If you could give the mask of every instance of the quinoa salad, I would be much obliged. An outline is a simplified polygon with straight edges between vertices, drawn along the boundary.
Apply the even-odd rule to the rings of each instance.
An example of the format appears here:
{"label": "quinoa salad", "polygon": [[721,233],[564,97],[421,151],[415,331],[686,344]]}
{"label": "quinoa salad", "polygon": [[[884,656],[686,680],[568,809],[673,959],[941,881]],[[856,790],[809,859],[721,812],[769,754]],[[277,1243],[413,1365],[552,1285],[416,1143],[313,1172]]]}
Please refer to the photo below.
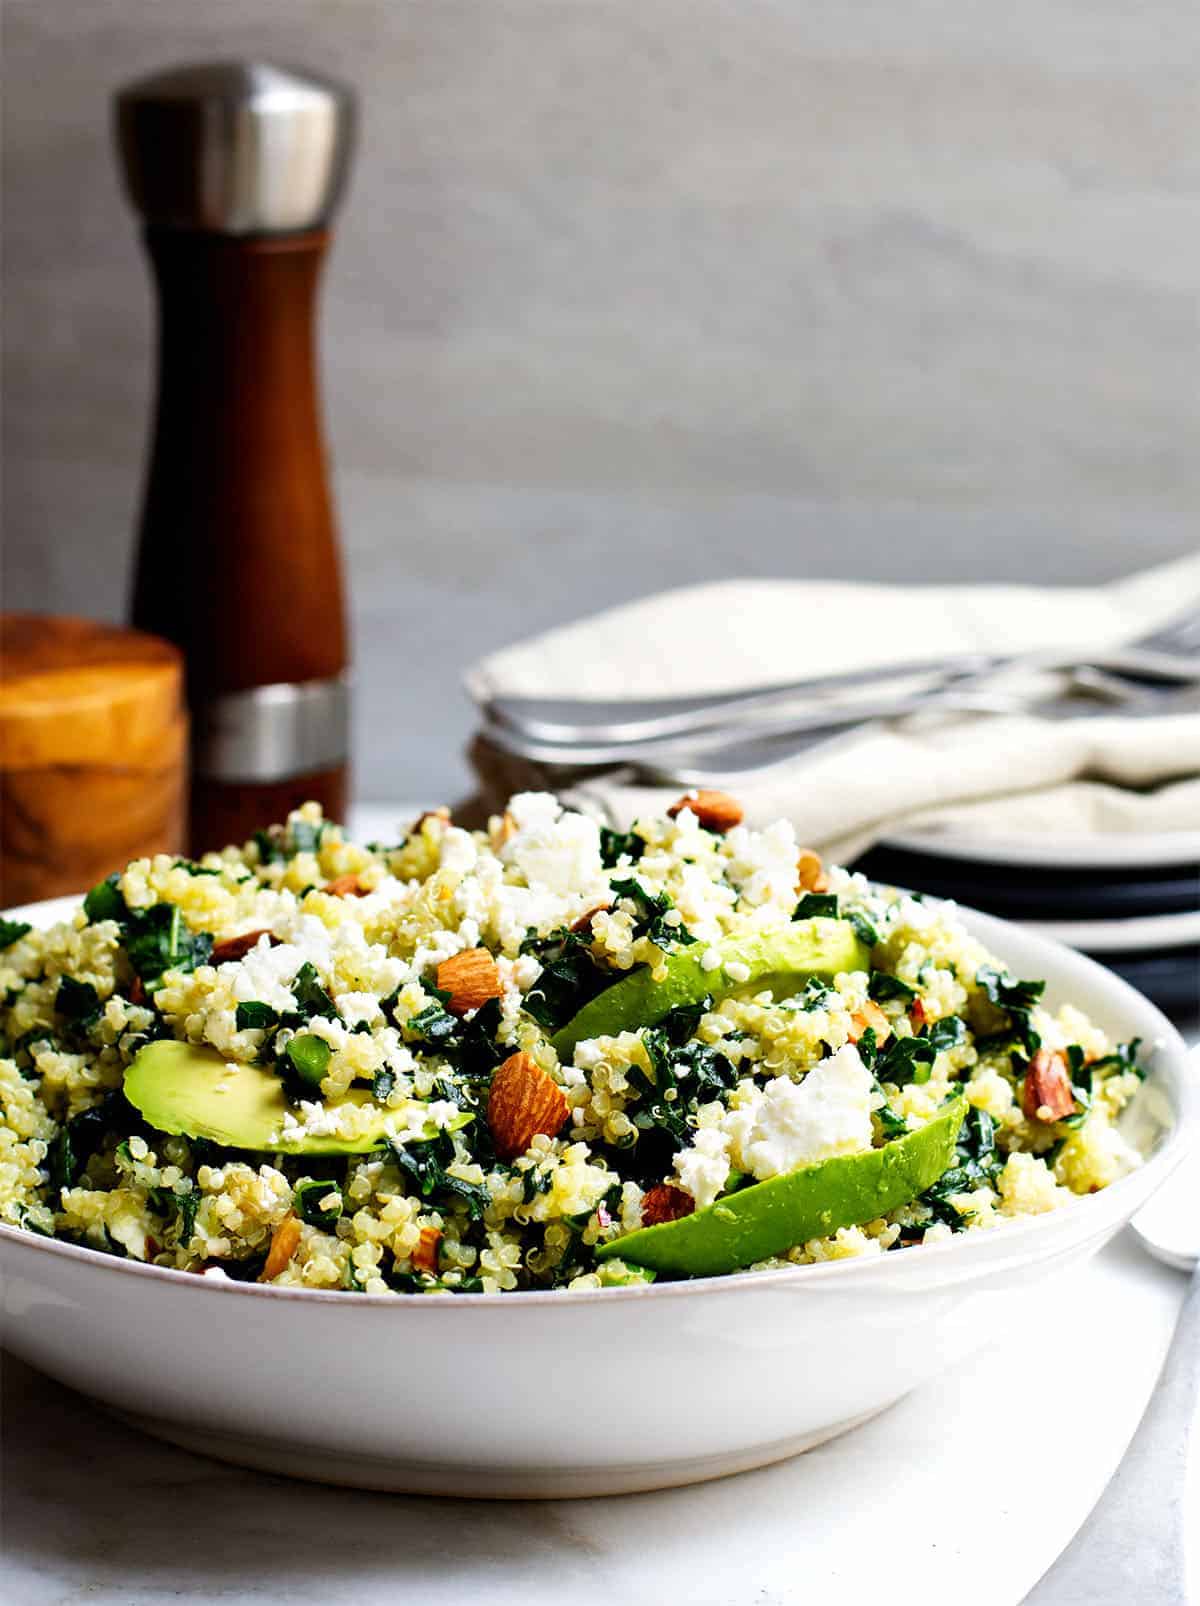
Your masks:
{"label": "quinoa salad", "polygon": [[139,859],[92,889],[73,918],[46,930],[0,920],[0,1223],[160,1267],[306,1289],[415,1295],[591,1288],[899,1252],[1052,1211],[1107,1186],[1141,1163],[1115,1122],[1141,1081],[1137,1043],[1114,1044],[1069,1003],[1050,1011],[1039,979],[1016,977],[965,930],[952,905],[874,885],[801,849],[789,822],[751,830],[734,798],[702,791],[620,833],[540,792],[517,795],[483,832],[460,829],[445,809],[424,814],[392,843],[356,844],[309,803],[247,843],[193,860]]}

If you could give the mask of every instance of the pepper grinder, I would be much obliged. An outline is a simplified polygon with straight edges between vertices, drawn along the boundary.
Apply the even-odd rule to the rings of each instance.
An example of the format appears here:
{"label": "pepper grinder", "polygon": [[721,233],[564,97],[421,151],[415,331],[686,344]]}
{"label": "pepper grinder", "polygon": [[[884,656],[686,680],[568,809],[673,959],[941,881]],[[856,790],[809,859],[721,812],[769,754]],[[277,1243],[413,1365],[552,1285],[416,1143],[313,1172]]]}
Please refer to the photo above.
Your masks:
{"label": "pepper grinder", "polygon": [[344,184],[354,139],[355,105],[350,91],[324,79],[264,64],[237,62],[179,67],[132,83],[116,97],[118,140],[129,198],[141,217],[158,296],[157,399],[133,586],[132,619],[136,627],[175,641],[184,652],[193,731],[190,839],[193,854],[242,840],[311,797],[339,820],[346,805],[349,710],[345,605],[317,391],[314,319],[317,287],[332,215]]}

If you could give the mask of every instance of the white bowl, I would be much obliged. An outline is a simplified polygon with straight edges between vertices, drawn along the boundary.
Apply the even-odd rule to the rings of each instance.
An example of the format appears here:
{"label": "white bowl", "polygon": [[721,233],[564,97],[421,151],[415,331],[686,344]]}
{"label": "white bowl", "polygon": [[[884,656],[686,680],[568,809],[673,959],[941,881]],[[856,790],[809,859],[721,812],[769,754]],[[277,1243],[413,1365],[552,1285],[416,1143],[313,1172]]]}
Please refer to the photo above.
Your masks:
{"label": "white bowl", "polygon": [[[303,1478],[388,1490],[481,1497],[582,1496],[675,1486],[763,1465],[811,1447],[880,1411],[985,1342],[1035,1331],[1041,1285],[1094,1254],[1150,1196],[1182,1157],[1200,1125],[1200,1098],[1181,1038],[1158,1011],[1119,979],[1077,953],[992,918],[966,912],[968,927],[1019,975],[1046,977],[1048,1002],[1073,1001],[1117,1040],[1145,1039],[1151,1074],[1125,1118],[1150,1157],[1141,1169],[1107,1189],[1046,1216],[883,1256],[691,1282],[602,1291],[449,1296],[367,1296],[245,1285],[147,1266],[0,1226],[3,1341],[15,1354],[157,1436],[226,1460]],[[1039,1357],[1014,1348],[1014,1375],[1037,1387]],[[25,910],[41,924],[60,917],[69,900]]]}

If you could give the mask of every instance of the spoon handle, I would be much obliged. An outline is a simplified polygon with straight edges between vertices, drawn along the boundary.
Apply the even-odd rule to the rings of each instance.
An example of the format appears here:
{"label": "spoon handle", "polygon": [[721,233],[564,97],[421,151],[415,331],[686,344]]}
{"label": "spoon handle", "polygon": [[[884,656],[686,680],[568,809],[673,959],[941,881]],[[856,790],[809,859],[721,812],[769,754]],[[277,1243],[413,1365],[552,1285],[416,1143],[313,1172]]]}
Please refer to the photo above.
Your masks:
{"label": "spoon handle", "polygon": [[1190,1530],[1200,1534],[1200,1521],[1188,1521],[1186,1481],[1189,1439],[1200,1399],[1200,1266],[1193,1274],[1163,1369],[1145,1413],[1124,1458],[1073,1542],[1027,1598],[1026,1606],[1067,1606],[1086,1601],[1089,1606],[1178,1606],[1187,1599],[1185,1536]]}

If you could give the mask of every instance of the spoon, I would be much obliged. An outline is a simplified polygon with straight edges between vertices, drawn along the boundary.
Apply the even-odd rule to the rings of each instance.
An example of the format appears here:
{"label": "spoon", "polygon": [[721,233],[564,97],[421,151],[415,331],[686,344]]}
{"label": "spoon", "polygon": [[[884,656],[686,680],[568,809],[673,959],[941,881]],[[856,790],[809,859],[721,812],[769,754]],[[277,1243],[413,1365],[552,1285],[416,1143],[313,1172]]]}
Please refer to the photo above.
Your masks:
{"label": "spoon", "polygon": [[[1027,1606],[1040,1606],[1086,1600],[1090,1606],[1179,1606],[1187,1596],[1188,1561],[1184,1535],[1200,1531],[1197,1514],[1188,1510],[1188,1442],[1200,1392],[1200,1153],[1189,1157],[1131,1223],[1137,1239],[1150,1254],[1191,1276],[1171,1346],[1147,1409],[1123,1459],[1082,1528],[1027,1601]],[[1200,1467],[1192,1472],[1195,1487],[1200,1490]]]}

